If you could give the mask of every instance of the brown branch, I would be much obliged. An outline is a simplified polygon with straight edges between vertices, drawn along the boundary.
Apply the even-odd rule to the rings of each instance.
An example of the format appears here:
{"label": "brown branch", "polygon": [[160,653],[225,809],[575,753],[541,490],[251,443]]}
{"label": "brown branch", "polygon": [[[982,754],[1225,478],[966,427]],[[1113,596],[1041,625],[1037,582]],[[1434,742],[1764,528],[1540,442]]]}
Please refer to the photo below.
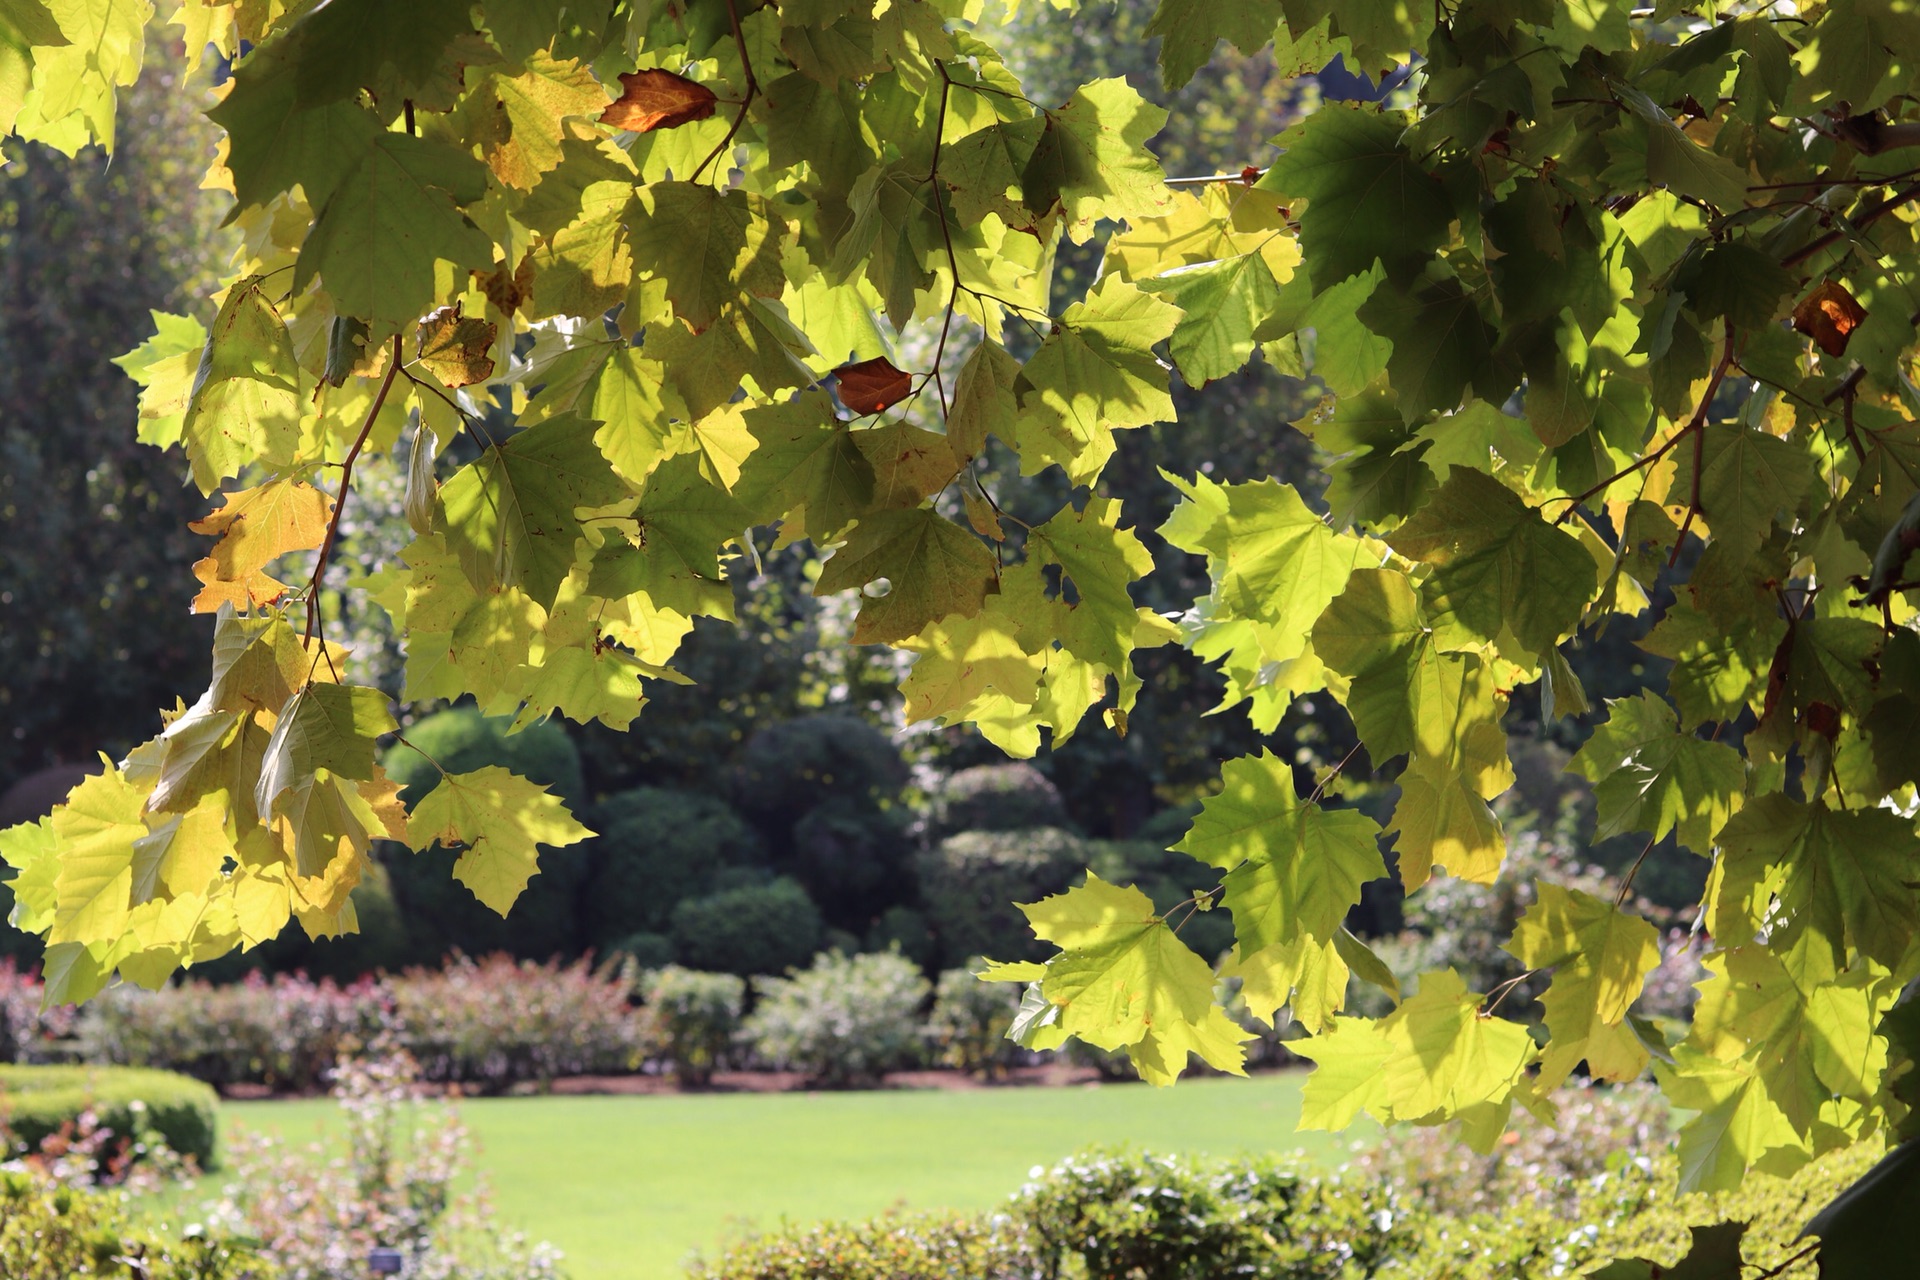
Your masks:
{"label": "brown branch", "polygon": [[1908,202],[1920,197],[1920,183],[1913,183],[1899,190],[1885,200],[1872,206],[1856,217],[1848,219],[1848,227],[1833,230],[1782,258],[1781,266],[1792,267],[1808,259],[1846,237],[1850,229],[1855,232],[1862,230]]}
{"label": "brown branch", "polygon": [[[342,476],[327,529],[308,586],[306,608],[306,629],[301,646],[307,649],[320,630],[319,595],[324,575],[332,553],[349,493],[353,467],[371,431],[400,367],[402,354],[400,334],[394,334],[389,366],[358,435],[342,463]],[[325,643],[322,635],[322,648],[324,653]]]}
{"label": "brown branch", "polygon": [[939,108],[936,114],[935,131],[929,175],[926,180],[938,216],[952,281],[948,303],[945,309],[931,373],[941,403],[943,431],[949,412],[949,403],[945,389],[942,368],[944,353],[961,289],[960,275],[947,214],[947,205],[938,181],[945,122],[952,82],[944,63],[935,62],[943,80]]}
{"label": "brown branch", "polygon": [[1250,186],[1266,174],[1267,168],[1250,165],[1237,172],[1192,176],[1163,178],[1164,185],[1176,188],[1186,186],[1202,186],[1237,183]]}
{"label": "brown branch", "polygon": [[1725,377],[1735,360],[1735,332],[1730,320],[1724,323],[1726,331],[1722,357],[1712,374],[1698,407],[1681,434],[1692,433],[1694,437],[1694,462],[1687,513],[1676,539],[1669,561],[1669,569],[1676,564],[1689,529],[1700,507],[1704,442],[1704,427],[1707,415]]}
{"label": "brown branch", "polygon": [[741,29],[735,0],[726,0],[733,38],[743,66],[746,86],[733,121],[723,138],[694,171],[688,181],[697,183],[707,167],[730,146],[743,124],[751,104],[758,93],[759,87],[750,59]]}

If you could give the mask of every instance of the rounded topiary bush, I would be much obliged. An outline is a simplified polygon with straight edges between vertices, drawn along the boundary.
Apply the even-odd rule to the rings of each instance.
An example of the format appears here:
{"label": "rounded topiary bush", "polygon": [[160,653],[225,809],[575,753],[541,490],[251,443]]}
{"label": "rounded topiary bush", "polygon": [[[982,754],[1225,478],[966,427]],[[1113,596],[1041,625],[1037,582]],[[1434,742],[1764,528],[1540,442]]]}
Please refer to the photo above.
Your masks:
{"label": "rounded topiary bush", "polygon": [[736,771],[735,788],[740,806],[771,829],[789,829],[811,810],[832,797],[841,797],[876,808],[896,797],[907,781],[908,768],[896,745],[883,731],[850,716],[822,714],[770,725],[755,732],[748,741]]}
{"label": "rounded topiary bush", "polygon": [[1055,828],[1032,828],[1010,831],[967,831],[948,837],[916,857],[916,871],[925,912],[945,965],[958,966],[970,956],[983,955],[999,960],[1043,957],[1047,949],[1037,944],[1022,915],[1013,904],[1030,902],[1064,890],[1087,864],[1087,845],[1072,833]]}
{"label": "rounded topiary bush", "polygon": [[909,894],[911,884],[910,843],[906,810],[899,808],[880,809],[846,797],[834,797],[804,816],[793,828],[791,866],[794,874],[824,908],[830,921],[837,926],[865,935],[883,911]]}
{"label": "rounded topiary bush", "polygon": [[672,933],[680,962],[693,968],[746,975],[779,973],[807,962],[819,947],[824,925],[819,910],[798,881],[783,877],[767,883],[740,886],[682,902],[673,914]]}
{"label": "rounded topiary bush", "polygon": [[[578,954],[584,947],[577,905],[591,861],[586,845],[540,849],[538,872],[505,919],[479,902],[466,887],[451,878],[457,853],[436,846],[419,855],[389,841],[380,847],[409,936],[407,962],[435,964],[455,946],[474,955],[503,951],[520,958],[540,960]],[[405,731],[418,752],[398,743],[384,757],[389,774],[403,785],[406,802],[414,804],[437,783],[440,773],[422,752],[449,772],[461,773],[496,764],[548,787],[577,812],[582,806],[584,787],[577,750],[560,726],[547,721],[508,735],[505,721],[484,717],[473,707],[459,707],[427,716]]]}
{"label": "rounded topiary bush", "polygon": [[759,836],[725,801],[699,793],[648,787],[620,793],[600,803],[593,824],[600,833],[592,848],[593,868],[582,905],[588,942],[604,952],[636,932],[666,933],[676,907],[684,900],[714,892],[720,868],[762,865],[766,858]]}
{"label": "rounded topiary bush", "polygon": [[45,1138],[78,1121],[82,1113],[91,1110],[100,1124],[122,1137],[137,1141],[147,1131],[158,1135],[174,1151],[193,1157],[204,1168],[213,1166],[217,1152],[217,1095],[208,1084],[171,1072],[132,1067],[0,1064],[0,1121],[15,1151],[35,1151]]}
{"label": "rounded topiary bush", "polygon": [[1071,825],[1060,792],[1053,782],[1031,764],[1015,762],[974,766],[948,775],[934,788],[929,802],[928,834],[936,840],[964,831],[1005,831],[1037,827],[1067,828]]}

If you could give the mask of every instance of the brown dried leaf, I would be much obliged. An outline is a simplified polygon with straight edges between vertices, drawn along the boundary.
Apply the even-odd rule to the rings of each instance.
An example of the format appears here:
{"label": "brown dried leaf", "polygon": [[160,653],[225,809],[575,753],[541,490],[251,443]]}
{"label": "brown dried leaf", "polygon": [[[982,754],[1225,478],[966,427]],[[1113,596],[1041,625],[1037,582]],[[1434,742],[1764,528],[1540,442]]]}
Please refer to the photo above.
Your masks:
{"label": "brown dried leaf", "polygon": [[1793,313],[1793,325],[1796,330],[1812,338],[1827,355],[1837,358],[1844,354],[1850,334],[1867,318],[1868,313],[1845,287],[1829,279],[1823,282],[1796,306]]}
{"label": "brown dried leaf", "polygon": [[531,254],[523,257],[516,270],[510,271],[504,263],[491,273],[474,272],[482,290],[491,304],[504,315],[509,317],[532,296],[535,271]]}
{"label": "brown dried leaf", "polygon": [[620,75],[623,93],[605,108],[599,118],[599,122],[639,133],[670,128],[708,118],[714,113],[717,98],[714,93],[701,84],[665,70],[649,69]]}
{"label": "brown dried leaf", "polygon": [[489,353],[497,335],[497,326],[484,320],[462,317],[458,303],[434,312],[418,325],[418,359],[447,387],[452,389],[484,382],[493,372],[495,363]]}
{"label": "brown dried leaf", "polygon": [[911,390],[911,377],[882,357],[843,366],[834,370],[840,400],[850,409],[861,415],[876,414],[905,398]]}
{"label": "brown dried leaf", "polygon": [[195,532],[220,538],[209,555],[193,565],[194,574],[205,585],[190,605],[194,612],[215,613],[222,603],[231,603],[237,610],[248,611],[287,592],[288,586],[263,572],[267,565],[287,552],[316,548],[322,542],[332,507],[331,498],[306,484],[281,478],[255,488],[224,494],[224,506],[188,526]]}

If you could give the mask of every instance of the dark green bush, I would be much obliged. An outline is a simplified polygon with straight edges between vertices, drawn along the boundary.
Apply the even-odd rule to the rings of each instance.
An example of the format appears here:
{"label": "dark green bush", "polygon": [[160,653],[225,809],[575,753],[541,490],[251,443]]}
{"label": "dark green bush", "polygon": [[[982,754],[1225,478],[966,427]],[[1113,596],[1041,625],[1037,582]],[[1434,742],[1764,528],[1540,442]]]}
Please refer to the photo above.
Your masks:
{"label": "dark green bush", "polygon": [[938,958],[938,946],[924,914],[910,907],[894,906],[883,911],[868,931],[863,949],[871,951],[897,950],[923,968],[930,968]]}
{"label": "dark green bush", "polygon": [[832,924],[864,935],[882,912],[910,894],[911,882],[908,812],[899,807],[884,809],[844,796],[835,796],[811,811],[796,824],[792,833],[791,871],[822,906]]}
{"label": "dark green bush", "polygon": [[833,951],[817,957],[811,967],[786,978],[758,978],[754,983],[757,1004],[741,1031],[761,1060],[772,1066],[803,1071],[813,1081],[833,1088],[878,1082],[885,1072],[918,1065],[926,1046],[920,1016],[930,988],[916,964],[893,952],[850,956]]}
{"label": "dark green bush", "polygon": [[[457,854],[437,846],[417,855],[398,845],[383,841],[380,847],[410,937],[407,963],[435,965],[456,946],[474,955],[503,951],[520,958],[538,960],[575,956],[584,949],[577,906],[592,859],[585,844],[540,851],[540,869],[505,920],[478,901],[466,887],[451,878]],[[499,765],[547,786],[577,812],[583,807],[584,791],[578,753],[562,728],[548,721],[508,736],[505,721],[486,718],[470,706],[429,715],[405,731],[419,752],[397,744],[386,754],[385,765],[412,805],[436,783],[440,774],[422,752],[452,773]]]}
{"label": "dark green bush", "polygon": [[661,933],[642,931],[628,935],[612,945],[608,952],[608,957],[625,957],[631,960],[638,969],[645,970],[655,969],[674,963],[675,948],[671,937]]}
{"label": "dark green bush", "polygon": [[922,902],[944,966],[958,966],[971,956],[984,955],[997,960],[1040,958],[1048,951],[1035,941],[1015,903],[1031,902],[1065,889],[1087,865],[1086,843],[1063,829],[1042,827],[1000,832],[970,831],[949,837],[917,856],[915,866]]}
{"label": "dark green bush", "polygon": [[217,1094],[204,1083],[171,1072],[132,1067],[40,1065],[0,1065],[0,1121],[16,1150],[35,1151],[43,1140],[91,1109],[100,1124],[120,1136],[130,1138],[150,1129],[174,1151],[195,1158],[203,1168],[214,1165],[217,1147]]}
{"label": "dark green bush", "polygon": [[740,807],[772,830],[788,831],[809,811],[832,797],[842,797],[870,807],[881,807],[897,797],[909,774],[899,749],[886,734],[866,722],[846,715],[821,714],[770,725],[755,732],[747,743],[736,771],[735,789]]}
{"label": "dark green bush", "polygon": [[672,932],[679,960],[692,968],[741,974],[775,974],[807,962],[819,946],[824,926],[818,909],[798,882],[784,877],[766,883],[744,885],[683,902],[673,911]]}
{"label": "dark green bush", "polygon": [[665,933],[680,902],[714,892],[716,872],[723,867],[763,865],[766,856],[758,835],[727,803],[710,795],[649,787],[620,793],[601,803],[594,816],[599,837],[592,845],[593,868],[582,907],[588,942],[603,952],[637,931]]}
{"label": "dark green bush", "polygon": [[1068,828],[1071,824],[1058,788],[1036,768],[1023,762],[973,766],[947,775],[931,793],[928,814],[928,834],[934,841],[965,831],[1005,831],[1036,827]]}
{"label": "dark green bush", "polygon": [[745,980],[733,974],[700,972],[670,965],[647,975],[641,986],[658,1049],[680,1083],[698,1087],[709,1083],[715,1070],[725,1061],[739,1031],[745,993]]}
{"label": "dark green bush", "polygon": [[77,1277],[123,1278],[127,1280],[250,1280],[272,1274],[268,1263],[249,1248],[203,1230],[177,1235],[134,1226],[122,1201],[112,1194],[79,1190],[24,1172],[0,1172],[0,1275],[10,1280],[73,1280]]}

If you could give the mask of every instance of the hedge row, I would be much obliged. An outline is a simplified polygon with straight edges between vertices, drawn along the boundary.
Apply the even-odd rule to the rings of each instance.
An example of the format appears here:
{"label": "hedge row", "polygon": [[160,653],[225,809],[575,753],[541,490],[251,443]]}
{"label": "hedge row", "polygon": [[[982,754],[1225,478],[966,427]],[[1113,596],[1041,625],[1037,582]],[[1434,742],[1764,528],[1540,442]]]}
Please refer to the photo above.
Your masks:
{"label": "hedge row", "polygon": [[[1200,1280],[1229,1276],[1274,1280],[1362,1280],[1515,1280],[1578,1275],[1616,1256],[1645,1256],[1670,1263],[1686,1252],[1689,1225],[1749,1221],[1744,1258],[1755,1267],[1777,1266],[1800,1248],[1799,1229],[1819,1208],[1860,1175],[1872,1153],[1836,1153],[1787,1180],[1755,1175],[1741,1192],[1719,1197],[1678,1196],[1672,1156],[1614,1161],[1618,1168],[1600,1177],[1546,1188],[1547,1195],[1515,1196],[1503,1210],[1453,1214],[1427,1201],[1402,1180],[1351,1172],[1323,1175],[1288,1159],[1220,1160],[1096,1152],[1065,1161],[1033,1179],[998,1213],[906,1215],[780,1231],[746,1241],[692,1270],[693,1280],[1056,1280],[1068,1276]],[[1779,1271],[1786,1280],[1809,1280],[1812,1267]],[[1498,1181],[1490,1165],[1481,1178]]]}
{"label": "hedge row", "polygon": [[145,1068],[0,1064],[0,1129],[5,1131],[15,1151],[38,1151],[46,1139],[77,1123],[82,1113],[91,1111],[98,1125],[112,1131],[117,1137],[136,1140],[151,1132],[179,1155],[190,1156],[204,1169],[215,1164],[217,1136],[217,1096],[207,1084],[168,1071]]}

